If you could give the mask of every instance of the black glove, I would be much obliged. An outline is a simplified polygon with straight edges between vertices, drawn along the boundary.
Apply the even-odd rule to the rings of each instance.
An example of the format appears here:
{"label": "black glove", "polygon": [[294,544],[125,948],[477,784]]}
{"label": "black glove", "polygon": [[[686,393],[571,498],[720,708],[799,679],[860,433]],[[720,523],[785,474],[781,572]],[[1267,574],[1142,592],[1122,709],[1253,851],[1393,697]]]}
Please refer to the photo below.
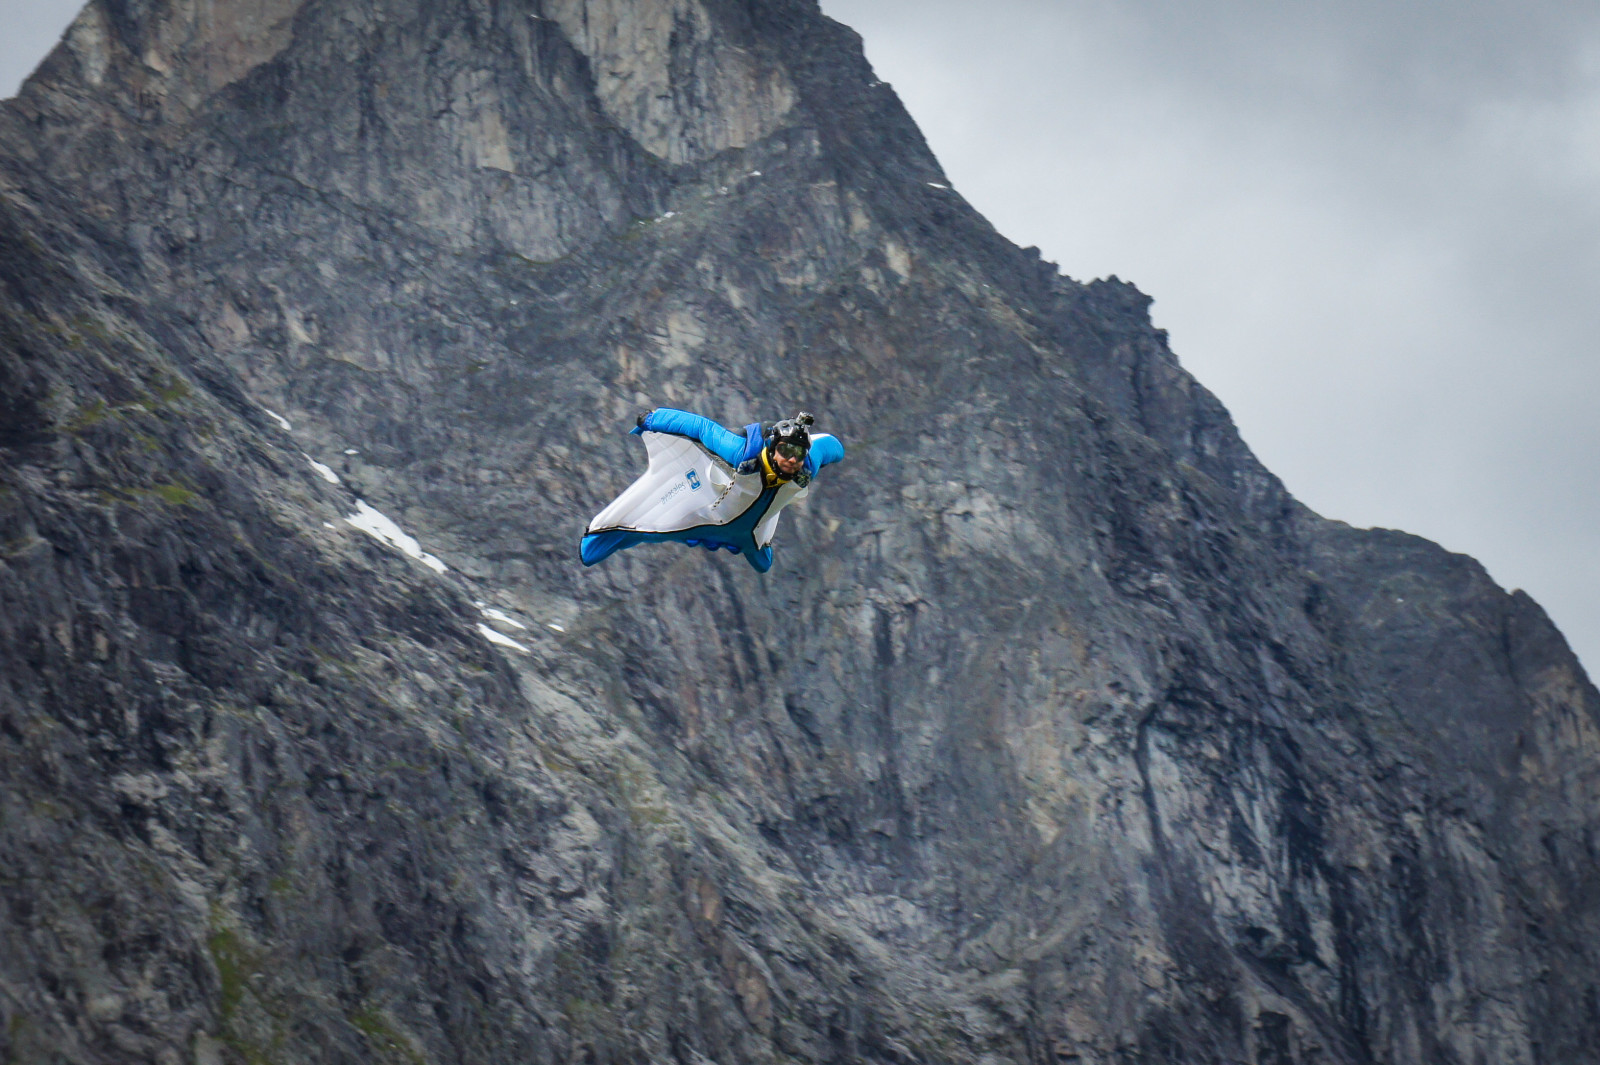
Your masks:
{"label": "black glove", "polygon": [[643,428],[645,422],[648,418],[654,412],[656,408],[650,408],[640,413],[636,419],[636,427]]}

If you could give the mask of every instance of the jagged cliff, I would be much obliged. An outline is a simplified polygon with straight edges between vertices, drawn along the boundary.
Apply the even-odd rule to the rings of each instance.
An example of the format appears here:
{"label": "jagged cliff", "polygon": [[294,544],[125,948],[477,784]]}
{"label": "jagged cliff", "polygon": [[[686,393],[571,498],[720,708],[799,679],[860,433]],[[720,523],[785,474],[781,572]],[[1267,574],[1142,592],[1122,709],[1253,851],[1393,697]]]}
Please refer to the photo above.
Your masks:
{"label": "jagged cliff", "polygon": [[[1132,285],[1075,282],[1002,239],[954,193],[891,90],[873,78],[854,35],[803,0],[94,0],[0,121],[0,1057],[17,1062],[942,1062],[1569,1063],[1600,1060],[1600,697],[1537,605],[1496,587],[1475,562],[1401,533],[1355,530],[1307,512],[1250,456],[1218,402],[1181,370]],[[774,572],[672,546],[630,551],[589,572],[575,561],[582,524],[640,469],[631,415],[660,403],[736,422],[809,408],[850,450],[781,529]],[[348,522],[376,509],[417,538],[411,557]]]}

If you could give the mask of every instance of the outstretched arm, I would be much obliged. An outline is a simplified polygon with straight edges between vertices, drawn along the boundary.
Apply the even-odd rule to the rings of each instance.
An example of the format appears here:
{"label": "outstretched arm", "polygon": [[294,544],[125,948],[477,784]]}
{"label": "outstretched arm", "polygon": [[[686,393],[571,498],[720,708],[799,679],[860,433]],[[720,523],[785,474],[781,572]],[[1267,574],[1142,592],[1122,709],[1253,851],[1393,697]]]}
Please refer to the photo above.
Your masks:
{"label": "outstretched arm", "polygon": [[815,468],[819,470],[824,466],[844,459],[843,444],[833,435],[822,433],[812,433],[809,456]]}
{"label": "outstretched arm", "polygon": [[747,439],[741,434],[735,434],[709,419],[694,413],[668,408],[656,408],[643,417],[634,433],[645,431],[668,433],[694,439],[727,463],[736,466],[742,461]]}

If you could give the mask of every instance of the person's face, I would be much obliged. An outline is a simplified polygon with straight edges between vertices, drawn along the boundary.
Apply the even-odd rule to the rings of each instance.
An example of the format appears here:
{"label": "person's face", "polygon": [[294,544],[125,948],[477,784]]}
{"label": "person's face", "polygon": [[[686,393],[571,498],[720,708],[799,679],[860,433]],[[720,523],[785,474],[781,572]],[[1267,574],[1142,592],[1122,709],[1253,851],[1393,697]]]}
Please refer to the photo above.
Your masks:
{"label": "person's face", "polygon": [[786,477],[791,477],[799,471],[803,464],[803,458],[788,456],[782,453],[781,449],[775,449],[772,453],[772,460],[774,468]]}

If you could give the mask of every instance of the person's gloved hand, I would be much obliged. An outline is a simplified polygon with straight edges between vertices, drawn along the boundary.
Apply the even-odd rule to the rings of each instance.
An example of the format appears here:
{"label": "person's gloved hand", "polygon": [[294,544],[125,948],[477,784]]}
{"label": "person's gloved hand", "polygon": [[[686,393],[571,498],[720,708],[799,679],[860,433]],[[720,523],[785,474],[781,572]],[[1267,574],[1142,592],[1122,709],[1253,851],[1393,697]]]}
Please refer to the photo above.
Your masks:
{"label": "person's gloved hand", "polygon": [[636,427],[643,428],[646,421],[656,408],[651,408],[642,412],[637,416],[636,423]]}

